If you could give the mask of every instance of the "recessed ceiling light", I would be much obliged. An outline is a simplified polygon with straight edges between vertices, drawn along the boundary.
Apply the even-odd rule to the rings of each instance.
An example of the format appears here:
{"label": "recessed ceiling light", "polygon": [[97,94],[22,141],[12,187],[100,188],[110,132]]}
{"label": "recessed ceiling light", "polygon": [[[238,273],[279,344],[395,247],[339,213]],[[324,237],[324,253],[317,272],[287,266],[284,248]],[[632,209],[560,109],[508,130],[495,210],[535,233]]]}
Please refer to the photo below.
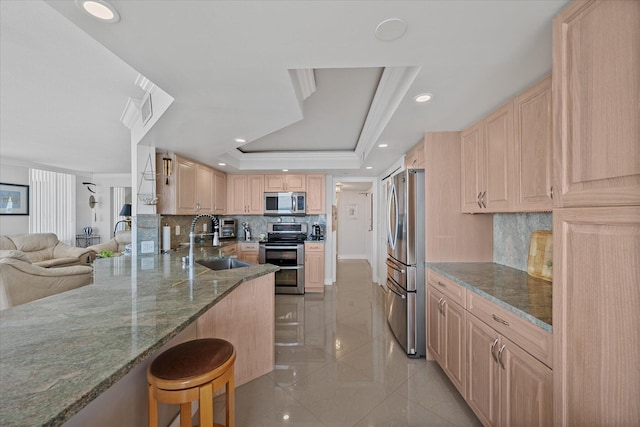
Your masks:
{"label": "recessed ceiling light", "polygon": [[220,166],[226,166],[226,163],[221,162],[217,164]]}
{"label": "recessed ceiling light", "polygon": [[375,35],[379,40],[386,41],[390,41],[395,40],[401,37],[405,34],[407,27],[406,22],[401,19],[397,18],[392,18],[381,21],[378,25],[375,30]]}
{"label": "recessed ceiling light", "polygon": [[283,172],[288,172],[288,169],[282,169]]}
{"label": "recessed ceiling light", "polygon": [[366,169],[369,170],[373,168],[372,166],[366,166]]}
{"label": "recessed ceiling light", "polygon": [[382,143],[383,144],[378,144],[378,147],[383,148],[387,148],[388,146],[388,144]]}
{"label": "recessed ceiling light", "polygon": [[103,0],[76,0],[76,5],[82,9],[86,13],[102,22],[115,23],[119,21],[120,17],[115,7]]}
{"label": "recessed ceiling light", "polygon": [[420,103],[424,103],[429,101],[432,99],[433,95],[429,93],[423,93],[418,95],[414,97],[415,102]]}
{"label": "recessed ceiling light", "polygon": [[240,138],[235,138],[234,140],[239,143],[245,143],[246,141],[246,139]]}

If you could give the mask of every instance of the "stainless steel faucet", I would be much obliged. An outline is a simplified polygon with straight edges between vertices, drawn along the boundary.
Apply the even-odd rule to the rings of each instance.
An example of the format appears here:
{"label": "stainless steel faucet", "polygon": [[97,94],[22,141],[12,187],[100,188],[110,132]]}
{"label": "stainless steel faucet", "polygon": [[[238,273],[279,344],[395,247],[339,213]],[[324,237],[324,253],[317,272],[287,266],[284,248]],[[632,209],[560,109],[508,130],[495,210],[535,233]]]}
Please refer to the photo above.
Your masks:
{"label": "stainless steel faucet", "polygon": [[206,217],[210,218],[213,222],[213,228],[212,233],[202,233],[205,235],[214,235],[215,231],[219,226],[219,222],[216,216],[209,214],[198,214],[193,220],[191,224],[189,236],[189,243],[190,241],[189,250],[189,267],[193,267],[194,263],[194,255],[195,233],[195,228],[196,224],[201,217]]}

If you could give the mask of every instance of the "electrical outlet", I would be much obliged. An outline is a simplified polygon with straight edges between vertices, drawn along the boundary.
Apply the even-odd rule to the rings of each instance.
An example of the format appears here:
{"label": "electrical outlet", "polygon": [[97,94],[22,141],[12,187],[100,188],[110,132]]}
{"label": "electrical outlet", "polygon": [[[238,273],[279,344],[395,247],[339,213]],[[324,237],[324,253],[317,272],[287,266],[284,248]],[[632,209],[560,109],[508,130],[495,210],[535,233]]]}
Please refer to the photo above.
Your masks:
{"label": "electrical outlet", "polygon": [[176,225],[175,228],[175,235],[180,235],[180,225]]}
{"label": "electrical outlet", "polygon": [[153,253],[154,251],[154,242],[152,241],[142,241],[141,244],[141,253]]}

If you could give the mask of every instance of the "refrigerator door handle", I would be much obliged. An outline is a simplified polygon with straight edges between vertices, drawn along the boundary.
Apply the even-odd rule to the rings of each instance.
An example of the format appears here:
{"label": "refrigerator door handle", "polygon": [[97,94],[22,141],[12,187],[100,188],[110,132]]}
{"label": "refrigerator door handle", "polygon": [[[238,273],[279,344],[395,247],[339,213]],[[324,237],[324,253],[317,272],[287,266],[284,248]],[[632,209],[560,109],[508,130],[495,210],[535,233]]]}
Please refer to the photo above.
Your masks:
{"label": "refrigerator door handle", "polygon": [[[398,226],[398,203],[395,185],[392,181],[391,186],[389,193],[388,215],[388,242],[392,250],[395,250],[397,242]],[[394,209],[394,217],[392,222],[392,206]]]}
{"label": "refrigerator door handle", "polygon": [[[403,299],[406,299],[406,295],[400,293],[395,290],[395,285],[393,285],[393,283],[388,280],[387,282],[387,286],[388,290],[395,294]],[[391,283],[391,286],[388,285]]]}
{"label": "refrigerator door handle", "polygon": [[406,270],[399,268],[388,259],[386,261],[386,265],[392,269],[401,273],[401,274],[405,274],[406,272]]}

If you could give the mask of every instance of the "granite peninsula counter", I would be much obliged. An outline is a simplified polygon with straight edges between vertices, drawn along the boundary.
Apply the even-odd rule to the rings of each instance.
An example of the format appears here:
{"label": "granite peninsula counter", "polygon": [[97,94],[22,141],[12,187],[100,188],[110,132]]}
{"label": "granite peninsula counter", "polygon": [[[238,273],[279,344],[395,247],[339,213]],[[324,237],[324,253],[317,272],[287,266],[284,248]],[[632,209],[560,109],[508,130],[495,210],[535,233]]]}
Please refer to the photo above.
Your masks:
{"label": "granite peninsula counter", "polygon": [[[86,406],[184,330],[192,325],[243,283],[250,282],[277,271],[278,267],[267,264],[228,270],[212,271],[198,264],[191,269],[180,262],[186,251],[160,255],[98,259],[94,264],[94,284],[8,309],[0,312],[0,426],[60,425]],[[218,248],[204,247],[196,249],[196,259],[224,257]]]}

